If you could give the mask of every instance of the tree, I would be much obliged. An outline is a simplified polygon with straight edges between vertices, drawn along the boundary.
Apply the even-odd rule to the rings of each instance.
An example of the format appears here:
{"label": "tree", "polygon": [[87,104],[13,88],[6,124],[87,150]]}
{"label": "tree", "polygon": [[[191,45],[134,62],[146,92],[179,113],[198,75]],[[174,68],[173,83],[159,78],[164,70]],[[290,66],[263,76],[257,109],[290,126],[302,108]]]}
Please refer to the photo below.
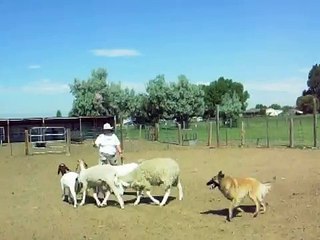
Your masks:
{"label": "tree", "polygon": [[115,116],[119,119],[120,117],[124,118],[130,116],[131,110],[132,109],[135,96],[135,94],[134,90],[127,88],[122,89],[121,83],[111,83],[104,89],[103,94],[105,96],[105,100],[103,104],[103,108],[108,109],[109,113],[110,114]]}
{"label": "tree", "polygon": [[235,90],[231,96],[230,93],[227,93],[223,95],[221,105],[220,110],[223,114],[222,117],[224,118],[224,122],[230,123],[229,124],[229,126],[232,127],[232,122],[236,121],[236,120],[239,116],[242,110],[242,104]]}
{"label": "tree", "polygon": [[202,116],[204,112],[205,107],[204,100],[204,92],[199,85],[191,84],[185,75],[179,75],[177,83],[172,83],[170,88],[170,92],[168,105],[170,108],[168,112],[175,116],[178,122],[187,124],[185,126],[187,129],[188,127],[190,117],[197,116]]}
{"label": "tree", "polygon": [[241,110],[245,110],[247,106],[247,101],[249,98],[249,94],[246,90],[245,92],[242,84],[237,82],[234,82],[230,79],[226,79],[222,77],[220,77],[217,81],[213,81],[208,85],[202,85],[203,89],[205,93],[204,99],[205,101],[206,112],[205,114],[209,116],[214,116],[216,107],[217,104],[221,104],[222,100],[222,98],[227,92],[231,96],[235,92],[238,96],[241,103]]}
{"label": "tree", "polygon": [[296,104],[297,108],[298,109],[302,111],[306,114],[307,113],[313,113],[313,102],[314,96],[312,95],[304,95],[306,96],[301,96],[297,98]]}
{"label": "tree", "polygon": [[56,117],[62,117],[62,114],[60,110],[57,110],[56,115]]}
{"label": "tree", "polygon": [[266,105],[260,104],[256,104],[255,108],[258,109],[263,110],[261,109],[265,109],[268,107]]}
{"label": "tree", "polygon": [[283,105],[281,109],[283,110],[284,114],[285,113],[289,112],[290,110],[294,108],[294,107],[287,105],[284,106]]}
{"label": "tree", "polygon": [[276,110],[280,110],[281,108],[282,107],[278,104],[272,104],[268,107],[271,108],[272,108]]}
{"label": "tree", "polygon": [[313,108],[312,102],[313,97],[316,97],[318,101],[320,98],[320,65],[316,64],[314,65],[313,65],[310,71],[309,71],[307,83],[308,89],[304,90],[303,89],[302,96],[301,96],[297,98],[296,103],[297,108],[305,113],[311,113]]}
{"label": "tree", "polygon": [[168,115],[168,111],[170,108],[168,99],[170,99],[169,97],[170,93],[170,89],[169,85],[165,82],[165,78],[164,75],[159,75],[154,79],[150,80],[147,84],[146,89],[147,95],[147,99],[143,99],[144,101],[142,102],[144,109],[145,109],[150,122],[155,123],[159,122],[160,118],[167,117]]}
{"label": "tree", "polygon": [[320,97],[320,65],[316,64],[315,64],[309,72],[308,77],[307,85],[309,88],[306,93],[317,96],[318,100]]}
{"label": "tree", "polygon": [[91,72],[91,77],[86,81],[75,78],[73,84],[70,84],[70,91],[74,97],[72,108],[69,114],[71,116],[98,116],[102,115],[109,114],[108,110],[104,106],[104,100],[106,99],[105,92],[107,85],[106,78],[107,80],[107,73],[105,69],[100,68]]}

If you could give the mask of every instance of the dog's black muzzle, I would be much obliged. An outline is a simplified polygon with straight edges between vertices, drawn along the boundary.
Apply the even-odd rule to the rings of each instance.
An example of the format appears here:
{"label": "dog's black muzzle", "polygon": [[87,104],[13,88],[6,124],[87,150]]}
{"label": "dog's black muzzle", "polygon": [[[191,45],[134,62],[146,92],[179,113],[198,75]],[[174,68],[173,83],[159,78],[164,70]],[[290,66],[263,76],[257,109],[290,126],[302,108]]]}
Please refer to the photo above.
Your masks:
{"label": "dog's black muzzle", "polygon": [[215,188],[220,186],[218,182],[216,182],[213,178],[205,184],[207,185],[208,187],[209,185],[211,190],[215,189]]}

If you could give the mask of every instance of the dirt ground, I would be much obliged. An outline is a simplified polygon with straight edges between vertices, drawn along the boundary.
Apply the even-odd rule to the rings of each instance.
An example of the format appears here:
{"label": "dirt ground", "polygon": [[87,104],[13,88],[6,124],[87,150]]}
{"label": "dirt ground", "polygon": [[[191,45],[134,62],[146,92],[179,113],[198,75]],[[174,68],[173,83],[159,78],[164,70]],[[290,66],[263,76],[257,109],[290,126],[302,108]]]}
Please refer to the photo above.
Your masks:
{"label": "dirt ground", "polygon": [[[90,145],[72,145],[72,156],[59,155],[23,156],[23,145],[19,146],[20,152],[14,149],[15,156],[11,157],[9,147],[0,147],[0,239],[138,239],[255,239],[320,239],[320,150],[264,149],[245,149],[235,148],[229,149],[189,148],[176,148],[170,147],[148,150],[144,150],[144,143],[140,143],[139,151],[125,152],[125,161],[130,162],[140,158],[148,158],[160,156],[169,156],[177,159],[181,168],[181,177],[185,197],[182,202],[177,199],[177,189],[173,189],[169,203],[163,208],[151,204],[147,198],[138,206],[132,206],[135,196],[130,189],[125,196],[125,209],[121,210],[113,195],[106,208],[97,208],[91,198],[87,198],[87,204],[76,209],[61,200],[60,178],[57,174],[57,167],[60,162],[64,162],[74,170],[77,158],[84,158],[91,166],[97,162],[97,151]],[[266,199],[268,204],[266,213],[255,218],[252,217],[253,205],[248,199],[243,202],[245,213],[240,217],[235,217],[231,223],[225,221],[229,203],[217,189],[209,190],[205,183],[220,170],[223,170],[226,174],[241,177],[247,176],[256,177],[262,181],[268,181],[277,176],[271,190]],[[152,192],[160,200],[164,190],[158,187]]]}

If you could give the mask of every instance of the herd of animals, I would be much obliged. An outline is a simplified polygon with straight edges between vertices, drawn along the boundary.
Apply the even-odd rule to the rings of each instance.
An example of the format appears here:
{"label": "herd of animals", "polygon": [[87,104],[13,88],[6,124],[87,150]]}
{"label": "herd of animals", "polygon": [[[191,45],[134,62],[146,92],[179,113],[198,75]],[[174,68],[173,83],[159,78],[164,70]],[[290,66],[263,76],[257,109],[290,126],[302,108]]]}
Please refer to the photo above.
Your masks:
{"label": "herd of animals", "polygon": [[[94,191],[93,196],[98,207],[105,206],[111,193],[114,194],[121,208],[124,209],[124,202],[122,196],[126,188],[130,188],[136,191],[137,196],[134,205],[138,205],[144,192],[156,205],[163,206],[166,204],[172,187],[177,187],[179,194],[179,200],[183,200],[183,191],[180,179],[180,169],[178,164],[174,159],[168,158],[154,158],[147,160],[140,161],[137,163],[131,163],[113,166],[108,164],[104,165],[99,164],[89,167],[84,160],[78,160],[76,172],[72,172],[64,163],[59,164],[57,173],[62,175],[60,180],[62,192],[62,201],[68,200],[75,207],[84,205],[86,200],[87,190],[91,187]],[[243,199],[248,196],[254,202],[256,209],[253,215],[255,217],[260,213],[266,213],[265,197],[271,188],[271,183],[263,183],[254,178],[236,178],[226,175],[221,171],[205,184],[211,189],[218,188],[225,198],[231,201],[228,213],[227,220],[231,221],[235,209],[244,212],[239,206]],[[161,202],[151,195],[152,186],[159,186],[161,185],[165,188],[165,193]],[[77,194],[82,192],[82,199],[80,203],[77,202]],[[99,192],[104,193],[104,198],[101,203],[98,197]]]}

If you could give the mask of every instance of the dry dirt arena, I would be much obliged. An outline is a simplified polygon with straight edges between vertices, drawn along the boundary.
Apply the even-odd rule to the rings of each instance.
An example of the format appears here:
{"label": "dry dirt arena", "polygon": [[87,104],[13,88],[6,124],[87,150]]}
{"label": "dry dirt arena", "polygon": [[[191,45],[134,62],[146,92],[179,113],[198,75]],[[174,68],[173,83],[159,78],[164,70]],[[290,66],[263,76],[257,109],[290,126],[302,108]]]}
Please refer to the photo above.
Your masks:
{"label": "dry dirt arena", "polygon": [[[96,207],[91,197],[87,198],[86,205],[74,209],[73,206],[61,200],[60,178],[57,174],[57,167],[60,162],[64,162],[70,167],[75,170],[77,158],[84,158],[91,166],[97,162],[97,151],[89,144],[72,146],[70,158],[64,155],[52,155],[23,156],[23,145],[16,145],[13,150],[13,157],[11,157],[9,147],[0,147],[0,183],[1,187],[0,198],[0,239],[114,239],[218,239],[222,240],[237,239],[308,239],[320,239],[320,150],[220,148],[222,149],[175,147],[148,148],[147,143],[141,142],[137,151],[125,152],[125,161],[130,162],[140,158],[167,156],[177,159],[181,167],[181,178],[184,189],[184,201],[177,200],[177,189],[173,189],[168,204],[163,208],[151,204],[146,197],[141,204],[135,207],[132,204],[135,198],[133,191],[129,190],[125,196],[125,209],[121,210],[113,195],[105,208]],[[253,205],[248,199],[243,202],[245,213],[240,217],[235,217],[231,223],[225,221],[229,203],[217,189],[209,190],[205,183],[221,169],[227,174],[240,177],[251,176],[263,181],[269,181],[276,175],[271,191],[267,196],[267,212],[255,218],[252,217]],[[152,193],[159,199],[164,192],[158,186]]]}

